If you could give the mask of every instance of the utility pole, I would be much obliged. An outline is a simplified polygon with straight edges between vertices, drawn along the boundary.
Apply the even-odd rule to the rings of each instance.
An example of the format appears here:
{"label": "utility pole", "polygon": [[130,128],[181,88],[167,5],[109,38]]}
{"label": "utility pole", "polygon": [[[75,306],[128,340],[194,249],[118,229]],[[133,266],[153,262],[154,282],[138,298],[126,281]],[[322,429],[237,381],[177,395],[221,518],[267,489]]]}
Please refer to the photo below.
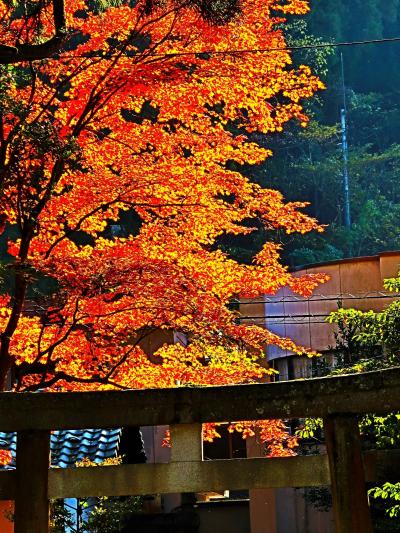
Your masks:
{"label": "utility pole", "polygon": [[347,113],[346,98],[344,74],[343,54],[341,52],[341,66],[342,82],[343,104],[341,111],[341,123],[342,143],[343,165],[343,181],[344,203],[344,223],[347,228],[351,227],[350,197],[349,192],[348,156],[347,127]]}

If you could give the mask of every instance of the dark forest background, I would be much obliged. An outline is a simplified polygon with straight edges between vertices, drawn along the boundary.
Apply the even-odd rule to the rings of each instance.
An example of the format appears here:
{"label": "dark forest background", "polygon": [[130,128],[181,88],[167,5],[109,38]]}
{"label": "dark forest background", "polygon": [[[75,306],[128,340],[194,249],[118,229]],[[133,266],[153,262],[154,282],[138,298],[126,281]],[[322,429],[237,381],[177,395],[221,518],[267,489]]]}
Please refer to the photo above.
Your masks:
{"label": "dark forest background", "polygon": [[[294,123],[280,135],[256,136],[258,142],[273,149],[275,155],[261,166],[241,170],[263,185],[280,190],[288,200],[302,200],[310,202],[307,212],[328,226],[325,233],[302,236],[268,235],[262,229],[250,236],[222,242],[222,247],[246,263],[268,237],[284,243],[284,261],[291,266],[295,266],[338,259],[345,257],[369,255],[400,248],[400,42],[298,51],[294,55],[295,63],[311,64],[328,87],[305,107],[312,118],[309,128],[305,129]],[[311,14],[301,20],[294,19],[289,23],[288,40],[291,45],[304,45],[400,37],[400,0],[311,0]],[[340,111],[343,106],[343,91],[347,102],[350,190],[352,226],[347,229],[344,224]],[[345,91],[342,84],[341,52],[343,56]]]}

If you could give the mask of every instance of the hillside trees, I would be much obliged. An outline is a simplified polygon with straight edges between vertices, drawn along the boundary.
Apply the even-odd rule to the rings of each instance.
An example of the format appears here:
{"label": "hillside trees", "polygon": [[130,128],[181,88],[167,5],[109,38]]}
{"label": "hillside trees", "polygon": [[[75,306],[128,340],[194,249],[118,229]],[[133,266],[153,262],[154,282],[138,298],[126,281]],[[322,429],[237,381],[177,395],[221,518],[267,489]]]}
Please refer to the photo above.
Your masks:
{"label": "hillside trees", "polygon": [[[306,130],[300,130],[294,125],[270,140],[264,139],[275,155],[254,168],[247,168],[246,173],[262,185],[273,188],[278,186],[288,200],[298,198],[310,202],[306,212],[328,226],[323,234],[311,233],[305,237],[277,235],[279,242],[284,243],[284,261],[293,266],[339,259],[344,257],[376,254],[382,251],[398,249],[400,245],[398,224],[400,205],[399,168],[400,145],[397,141],[400,122],[400,109],[395,95],[363,94],[352,93],[348,99],[349,140],[350,144],[349,163],[351,206],[353,224],[350,229],[343,227],[343,198],[341,136],[340,124],[329,124],[324,120],[317,120],[318,111],[314,111],[314,116]],[[240,238],[243,255],[251,253],[254,241],[244,236]]]}
{"label": "hillside trees", "polygon": [[[351,3],[341,0],[337,2],[331,0],[311,1],[311,10],[307,18],[311,33],[327,40],[339,42],[397,37],[400,19],[400,0],[388,0],[383,10],[381,0],[357,0]],[[398,57],[398,43],[387,43],[379,45],[351,47],[343,51],[346,69],[346,85],[359,93],[391,93],[399,86],[399,74],[397,65]],[[327,83],[331,88],[335,85],[340,86],[340,55],[336,54],[330,57],[330,67]],[[334,111],[335,102],[331,101],[327,106],[327,111]],[[330,14],[329,18],[326,13]]]}
{"label": "hillside trees", "polygon": [[[278,188],[289,200],[293,198],[311,202],[306,212],[328,226],[322,237],[312,233],[300,239],[295,235],[287,236],[278,233],[274,238],[284,245],[282,260],[293,266],[339,259],[346,256],[369,255],[400,248],[398,221],[400,205],[398,184],[400,116],[398,82],[398,42],[368,45],[297,50],[293,55],[294,65],[304,63],[312,66],[327,85],[327,90],[305,104],[311,120],[310,127],[303,131],[294,123],[272,138],[257,135],[257,142],[273,150],[274,157],[268,159],[257,168],[247,168],[246,173],[265,187]],[[362,40],[397,37],[400,13],[400,0],[388,1],[383,11],[378,0],[350,3],[343,1],[320,0],[311,4],[311,11],[306,17],[296,18],[284,27],[289,32],[288,42],[298,45]],[[349,153],[350,195],[353,226],[350,230],[344,227],[340,111],[343,106],[343,91],[340,55],[344,58],[344,77],[347,106]],[[265,232],[261,227],[258,236],[247,239],[243,235],[227,247],[237,256],[248,260],[254,250],[258,249],[265,238]]]}
{"label": "hillside trees", "polygon": [[[239,14],[210,21],[197,2],[122,3],[101,12],[82,0],[70,0],[66,6],[68,37],[60,53],[43,60],[1,66],[0,176],[1,180],[1,220],[11,259],[3,265],[5,284],[1,298],[0,382],[3,388],[9,375],[15,390],[84,390],[93,388],[173,386],[177,383],[210,384],[244,382],[261,378],[267,371],[258,361],[266,344],[273,343],[303,350],[263,329],[238,325],[227,304],[233,295],[273,293],[285,284],[301,294],[308,294],[324,276],[293,278],[279,262],[279,246],[266,242],[251,265],[241,265],[213,246],[220,235],[250,233],[249,221],[290,232],[320,229],[314,220],[301,213],[302,203],[285,203],[281,194],[250,182],[240,172],[229,170],[229,162],[256,164],[270,155],[270,151],[248,140],[247,133],[280,131],[291,118],[307,124],[301,103],[323,85],[306,66],[291,68],[281,25],[286,13],[303,13],[308,9],[304,0],[242,2]],[[35,17],[18,13],[8,2],[1,2],[2,42],[11,45],[17,41],[43,43],[55,33],[51,4],[44,4]],[[139,343],[156,329],[178,330],[187,334],[189,345],[164,346],[155,355],[146,354]],[[266,55],[223,51],[282,47]]]}

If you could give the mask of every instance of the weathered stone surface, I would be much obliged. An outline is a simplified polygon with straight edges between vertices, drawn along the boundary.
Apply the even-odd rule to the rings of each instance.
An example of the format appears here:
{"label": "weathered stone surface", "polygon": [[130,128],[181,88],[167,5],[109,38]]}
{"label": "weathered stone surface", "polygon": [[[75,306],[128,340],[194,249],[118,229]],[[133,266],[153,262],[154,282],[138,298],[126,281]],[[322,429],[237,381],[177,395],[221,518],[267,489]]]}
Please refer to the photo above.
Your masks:
{"label": "weathered stone surface", "polygon": [[393,368],[369,373],[272,383],[215,387],[163,389],[159,390],[110,391],[81,393],[27,393],[0,393],[0,429],[4,431],[31,429],[60,429],[135,426],[211,422],[216,421],[300,417],[324,417],[337,413],[361,414],[370,412],[384,413],[400,409],[400,368]]}
{"label": "weathered stone surface", "polygon": [[357,416],[333,416],[324,420],[325,436],[330,468],[331,486],[334,514],[337,533],[372,533],[373,531],[367,496],[365,474],[362,457],[360,437]]}
{"label": "weathered stone surface", "polygon": [[[208,461],[201,462],[195,461],[166,464],[148,464],[85,468],[71,468],[65,469],[53,468],[49,470],[49,498],[83,497],[88,496],[141,494],[214,490],[253,488],[268,488],[314,486],[324,486],[330,484],[328,459],[325,455],[272,459],[243,459]],[[382,451],[364,452],[365,475],[367,481],[379,481],[398,478],[400,474],[400,450]],[[0,471],[0,500],[9,500],[15,497],[16,471]]]}

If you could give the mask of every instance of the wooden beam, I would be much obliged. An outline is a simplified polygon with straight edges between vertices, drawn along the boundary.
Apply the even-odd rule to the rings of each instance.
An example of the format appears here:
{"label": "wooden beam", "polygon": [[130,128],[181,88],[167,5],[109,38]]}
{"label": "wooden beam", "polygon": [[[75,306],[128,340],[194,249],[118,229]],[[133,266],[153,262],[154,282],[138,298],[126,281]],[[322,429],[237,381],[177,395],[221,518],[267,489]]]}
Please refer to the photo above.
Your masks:
{"label": "wooden beam", "polygon": [[[168,483],[167,478],[179,479],[186,471],[184,464],[175,463],[170,470],[170,464],[123,465],[119,466],[62,469],[54,468],[49,470],[49,498],[63,498],[70,497],[76,487],[82,497],[99,494],[106,488],[108,496],[121,494],[131,490],[150,493],[156,488],[155,492],[161,493]],[[248,478],[244,480],[241,473],[237,484],[249,483],[248,487],[258,488],[285,487],[287,482],[296,487],[307,486],[323,486],[331,484],[327,455],[317,455],[280,459],[244,459],[209,461],[204,462],[206,476],[209,468],[213,475],[213,480],[226,476],[222,481],[224,488],[232,488],[235,483],[234,477],[237,470],[249,470]],[[365,452],[363,457],[367,481],[396,481],[400,475],[400,450],[381,450]],[[16,484],[16,470],[0,472],[0,500],[11,500],[15,498]],[[178,481],[194,491],[199,482],[191,484],[191,480]],[[208,482],[200,482],[204,490],[211,490]],[[118,485],[122,478],[124,484]],[[278,477],[273,476],[279,471]]]}
{"label": "wooden beam", "polygon": [[324,420],[324,426],[330,469],[332,497],[336,529],[336,533],[373,533],[371,517],[368,505],[365,477],[362,458],[360,437],[357,416],[333,416]]}
{"label": "wooden beam", "polygon": [[283,382],[215,387],[190,387],[171,389],[90,392],[84,393],[17,393],[0,392],[0,430],[5,431],[32,429],[61,429],[136,426],[212,422],[235,420],[301,417],[325,417],[335,413],[383,413],[400,410],[400,368],[395,368],[367,373]]}
{"label": "wooden beam", "polygon": [[48,475],[50,463],[50,431],[23,431],[18,433],[17,440],[16,473],[15,504],[15,518],[14,533],[48,533],[49,529]]}

